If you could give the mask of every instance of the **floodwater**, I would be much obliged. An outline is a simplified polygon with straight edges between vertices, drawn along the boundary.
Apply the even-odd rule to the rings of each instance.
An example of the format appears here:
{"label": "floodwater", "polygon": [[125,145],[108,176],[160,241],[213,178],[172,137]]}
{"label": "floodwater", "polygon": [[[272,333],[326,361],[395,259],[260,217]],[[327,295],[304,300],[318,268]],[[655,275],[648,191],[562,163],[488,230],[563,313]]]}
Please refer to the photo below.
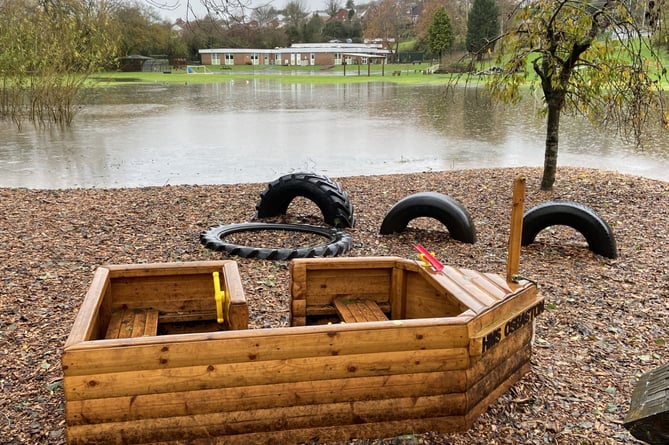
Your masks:
{"label": "floodwater", "polygon": [[[104,188],[176,184],[223,184],[270,181],[289,172],[310,171],[335,177],[489,167],[543,166],[545,122],[538,114],[540,104],[529,99],[516,106],[496,105],[474,90],[463,90],[449,96],[444,87],[408,86],[380,83],[326,85],[308,84],[282,84],[271,80],[231,81],[202,85],[127,85],[90,91],[71,128],[37,128],[27,123],[19,130],[12,123],[0,123],[0,187],[57,188],[97,187]],[[598,168],[669,181],[669,143],[662,137],[641,149],[610,132],[598,131],[581,118],[564,118],[562,122],[558,165]]]}

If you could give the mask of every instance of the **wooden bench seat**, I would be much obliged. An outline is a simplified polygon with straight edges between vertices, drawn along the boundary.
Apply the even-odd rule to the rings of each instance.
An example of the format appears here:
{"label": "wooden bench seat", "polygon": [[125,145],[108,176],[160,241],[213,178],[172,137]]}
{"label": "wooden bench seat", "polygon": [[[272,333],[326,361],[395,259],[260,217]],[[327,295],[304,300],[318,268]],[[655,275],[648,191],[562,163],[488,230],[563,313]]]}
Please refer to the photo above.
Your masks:
{"label": "wooden bench seat", "polygon": [[338,315],[342,321],[348,323],[357,322],[380,321],[389,320],[376,302],[366,299],[355,299],[342,297],[334,300],[334,305]]}
{"label": "wooden bench seat", "polygon": [[116,338],[126,338],[148,336],[156,336],[158,328],[158,311],[150,309],[120,309],[112,312],[111,318],[109,323],[105,337],[109,339]]}
{"label": "wooden bench seat", "polygon": [[650,444],[667,444],[666,440],[669,436],[669,362],[642,375],[637,382],[631,397],[630,408],[624,420],[623,424],[635,438]]}

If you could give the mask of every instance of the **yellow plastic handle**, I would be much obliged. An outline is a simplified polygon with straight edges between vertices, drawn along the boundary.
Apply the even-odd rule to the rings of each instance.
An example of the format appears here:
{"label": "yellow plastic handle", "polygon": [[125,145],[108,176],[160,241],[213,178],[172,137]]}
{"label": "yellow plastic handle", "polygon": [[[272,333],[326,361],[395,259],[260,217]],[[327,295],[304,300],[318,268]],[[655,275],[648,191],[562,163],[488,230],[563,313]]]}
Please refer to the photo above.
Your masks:
{"label": "yellow plastic handle", "polygon": [[225,293],[221,290],[219,276],[219,272],[213,272],[214,289],[215,291],[214,295],[215,299],[217,314],[217,322],[220,324],[224,323],[223,306],[223,302],[225,297]]}

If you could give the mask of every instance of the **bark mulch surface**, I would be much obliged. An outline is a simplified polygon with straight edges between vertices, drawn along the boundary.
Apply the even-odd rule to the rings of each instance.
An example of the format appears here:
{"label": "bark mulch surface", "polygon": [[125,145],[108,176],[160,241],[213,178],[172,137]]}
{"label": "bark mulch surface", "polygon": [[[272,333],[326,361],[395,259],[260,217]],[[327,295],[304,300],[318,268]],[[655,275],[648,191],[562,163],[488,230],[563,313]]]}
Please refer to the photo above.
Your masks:
{"label": "bark mulch surface", "polygon": [[[354,440],[350,443],[532,444],[597,444],[638,443],[622,425],[633,389],[640,375],[669,361],[669,183],[589,169],[561,168],[553,192],[539,191],[539,168],[454,171],[337,179],[355,206],[356,227],[349,230],[354,242],[348,256],[389,255],[416,258],[412,243],[422,243],[444,263],[490,272],[505,273],[513,178],[522,173],[528,177],[525,209],[550,200],[574,200],[593,208],[614,230],[620,256],[615,261],[593,254],[578,231],[559,226],[544,230],[534,243],[522,249],[521,274],[538,281],[548,309],[538,319],[531,372],[488,409],[467,432],[456,434],[426,433],[374,440]],[[62,444],[67,440],[60,359],[62,348],[96,267],[103,264],[170,262],[229,258],[200,246],[199,234],[210,226],[254,220],[255,206],[266,184],[174,186],[106,190],[96,189],[64,190],[0,189],[0,336],[1,388],[0,444]],[[439,191],[461,202],[473,217],[479,239],[472,246],[454,241],[438,221],[420,217],[401,235],[378,235],[385,213],[402,197],[421,191]],[[251,312],[251,328],[267,328],[287,325],[289,300],[287,262],[237,258]],[[284,221],[323,224],[320,212],[312,202],[300,197],[293,202]]]}

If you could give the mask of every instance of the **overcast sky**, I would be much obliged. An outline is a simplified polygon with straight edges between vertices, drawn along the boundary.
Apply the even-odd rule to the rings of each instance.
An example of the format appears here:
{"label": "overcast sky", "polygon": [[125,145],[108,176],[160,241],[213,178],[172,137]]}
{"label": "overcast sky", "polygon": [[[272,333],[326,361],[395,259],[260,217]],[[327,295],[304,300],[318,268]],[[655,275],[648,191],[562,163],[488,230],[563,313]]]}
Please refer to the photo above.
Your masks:
{"label": "overcast sky", "polygon": [[[189,19],[193,18],[192,13],[188,12],[186,8],[187,0],[154,0],[155,4],[162,2],[168,4],[173,4],[178,2],[178,6],[173,10],[169,10],[165,9],[159,10],[159,15],[171,21],[173,21],[179,18],[186,19],[187,15]],[[252,6],[256,6],[270,4],[277,9],[282,9],[291,0],[252,0],[251,2]],[[311,11],[324,8],[326,0],[300,0],[307,10]],[[206,15],[206,10],[202,5],[199,0],[190,0],[192,9],[198,17]]]}

